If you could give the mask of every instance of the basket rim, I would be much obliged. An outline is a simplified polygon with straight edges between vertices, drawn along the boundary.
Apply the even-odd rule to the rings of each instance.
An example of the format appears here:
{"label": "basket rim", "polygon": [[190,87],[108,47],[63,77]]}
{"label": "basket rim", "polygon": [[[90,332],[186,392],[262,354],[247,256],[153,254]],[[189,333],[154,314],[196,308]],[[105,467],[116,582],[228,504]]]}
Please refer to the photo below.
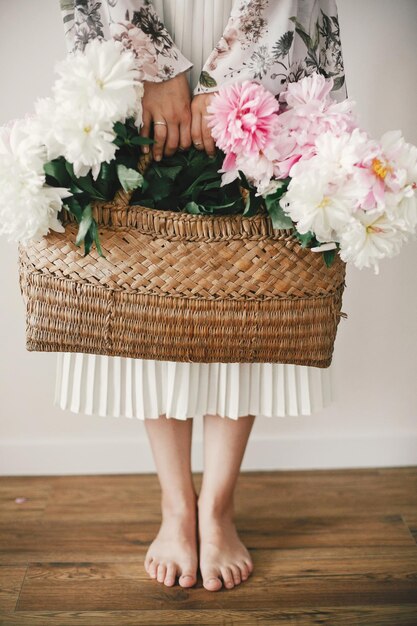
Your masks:
{"label": "basket rim", "polygon": [[[201,240],[268,238],[279,240],[283,239],[298,240],[294,233],[293,229],[274,229],[271,218],[264,206],[252,216],[245,216],[241,214],[226,215],[194,214],[178,211],[150,208],[138,204],[130,205],[128,193],[118,191],[113,201],[95,201],[91,203],[93,216],[98,226],[119,229],[125,228],[137,230],[147,234],[175,237],[186,239]],[[63,205],[61,210],[63,224],[76,222],[75,216]]]}

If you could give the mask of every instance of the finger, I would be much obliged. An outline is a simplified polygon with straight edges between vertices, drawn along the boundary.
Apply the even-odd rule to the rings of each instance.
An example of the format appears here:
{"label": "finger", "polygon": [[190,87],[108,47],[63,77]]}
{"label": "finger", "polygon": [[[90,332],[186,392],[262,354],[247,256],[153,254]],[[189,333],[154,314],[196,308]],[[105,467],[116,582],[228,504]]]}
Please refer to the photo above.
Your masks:
{"label": "finger", "polygon": [[181,121],[179,129],[180,137],[179,146],[183,149],[190,149],[192,141],[191,136],[191,122],[190,118],[186,118],[188,119]]}
{"label": "finger", "polygon": [[201,114],[199,111],[195,111],[192,116],[191,129],[191,133],[192,141],[197,150],[204,150],[204,145],[202,136],[201,121]]}
{"label": "finger", "polygon": [[172,122],[174,123],[168,123],[168,129],[167,138],[165,144],[165,148],[164,152],[165,156],[172,156],[178,148],[179,136],[179,128],[178,123]]}
{"label": "finger", "polygon": [[[150,113],[144,110],[143,113],[143,124],[140,130],[139,134],[140,136],[149,138],[150,134],[151,121],[152,119]],[[144,144],[141,148],[142,153],[148,153],[149,151],[149,146]]]}
{"label": "finger", "polygon": [[204,148],[209,156],[215,156],[215,143],[213,138],[211,134],[211,129],[208,127],[207,122],[205,115],[202,115],[202,135],[204,146]]}
{"label": "finger", "polygon": [[167,126],[159,124],[154,125],[154,138],[156,142],[153,146],[153,158],[157,161],[161,160],[167,135]]}

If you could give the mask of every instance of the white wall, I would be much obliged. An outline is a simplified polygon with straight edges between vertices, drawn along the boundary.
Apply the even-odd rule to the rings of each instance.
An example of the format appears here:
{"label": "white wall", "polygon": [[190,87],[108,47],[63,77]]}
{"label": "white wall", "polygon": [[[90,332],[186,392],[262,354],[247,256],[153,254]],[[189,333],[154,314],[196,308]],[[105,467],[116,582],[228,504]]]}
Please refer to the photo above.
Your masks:
{"label": "white wall", "polygon": [[[408,243],[399,256],[382,264],[379,277],[370,270],[361,271],[348,267],[343,309],[349,317],[340,321],[333,362],[333,374],[336,398],[331,407],[311,416],[256,419],[242,469],[263,469],[408,465],[417,464],[417,321],[417,283],[416,278],[417,244]],[[35,474],[155,471],[143,423],[137,420],[84,416],[53,408],[56,354],[26,352],[24,309],[18,286],[17,248],[2,239],[0,253],[2,275],[0,316],[1,350],[0,365],[0,472],[4,474]],[[417,0],[339,0],[338,6],[349,96],[357,101],[361,125],[376,137],[389,129],[401,128],[407,140],[416,144],[417,78]],[[0,0],[0,124],[31,111],[35,97],[48,95],[53,78],[53,63],[64,55],[65,49],[58,0]],[[194,471],[201,471],[201,421],[194,420]]]}

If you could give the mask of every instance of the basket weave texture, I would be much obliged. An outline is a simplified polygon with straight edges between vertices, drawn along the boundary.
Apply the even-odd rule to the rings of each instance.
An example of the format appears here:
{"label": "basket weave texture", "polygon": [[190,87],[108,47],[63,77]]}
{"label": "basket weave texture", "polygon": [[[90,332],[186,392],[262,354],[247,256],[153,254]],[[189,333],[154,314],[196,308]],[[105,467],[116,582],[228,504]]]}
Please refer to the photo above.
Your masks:
{"label": "basket weave texture", "polygon": [[147,359],[199,362],[270,362],[328,367],[331,363],[337,329],[341,315],[342,296],[345,285],[345,264],[337,253],[331,266],[327,268],[322,255],[302,247],[290,230],[274,230],[264,207],[253,217],[198,215],[129,205],[130,194],[120,191],[112,202],[93,204],[93,214],[97,222],[104,259],[94,247],[86,257],[75,242],[78,226],[73,215],[64,208],[60,214],[66,233],[51,232],[39,242],[19,246],[19,283],[26,307],[26,349],[34,351],[76,352]]}

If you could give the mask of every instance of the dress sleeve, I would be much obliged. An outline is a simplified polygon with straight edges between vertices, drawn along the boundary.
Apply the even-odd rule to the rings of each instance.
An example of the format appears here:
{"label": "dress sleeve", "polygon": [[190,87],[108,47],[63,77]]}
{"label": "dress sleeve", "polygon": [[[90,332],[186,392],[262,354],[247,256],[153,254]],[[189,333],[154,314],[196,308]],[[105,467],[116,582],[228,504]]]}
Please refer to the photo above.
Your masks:
{"label": "dress sleeve", "polygon": [[125,47],[133,51],[137,59],[139,68],[142,72],[142,80],[158,82],[171,78],[191,68],[193,64],[182,53],[175,43],[156,12],[150,0],[60,0],[60,5],[64,26],[67,51],[83,50],[86,44],[93,38],[109,39],[113,38],[122,42]]}
{"label": "dress sleeve", "polygon": [[290,0],[235,0],[232,6],[231,14],[221,38],[205,62],[197,84],[194,90],[194,95],[217,90],[219,86],[248,79],[258,81],[275,94],[284,90],[288,82],[293,82],[316,71],[327,77],[334,77],[334,85],[331,96],[339,102],[347,97],[337,8],[335,0],[305,0],[301,3]]}

